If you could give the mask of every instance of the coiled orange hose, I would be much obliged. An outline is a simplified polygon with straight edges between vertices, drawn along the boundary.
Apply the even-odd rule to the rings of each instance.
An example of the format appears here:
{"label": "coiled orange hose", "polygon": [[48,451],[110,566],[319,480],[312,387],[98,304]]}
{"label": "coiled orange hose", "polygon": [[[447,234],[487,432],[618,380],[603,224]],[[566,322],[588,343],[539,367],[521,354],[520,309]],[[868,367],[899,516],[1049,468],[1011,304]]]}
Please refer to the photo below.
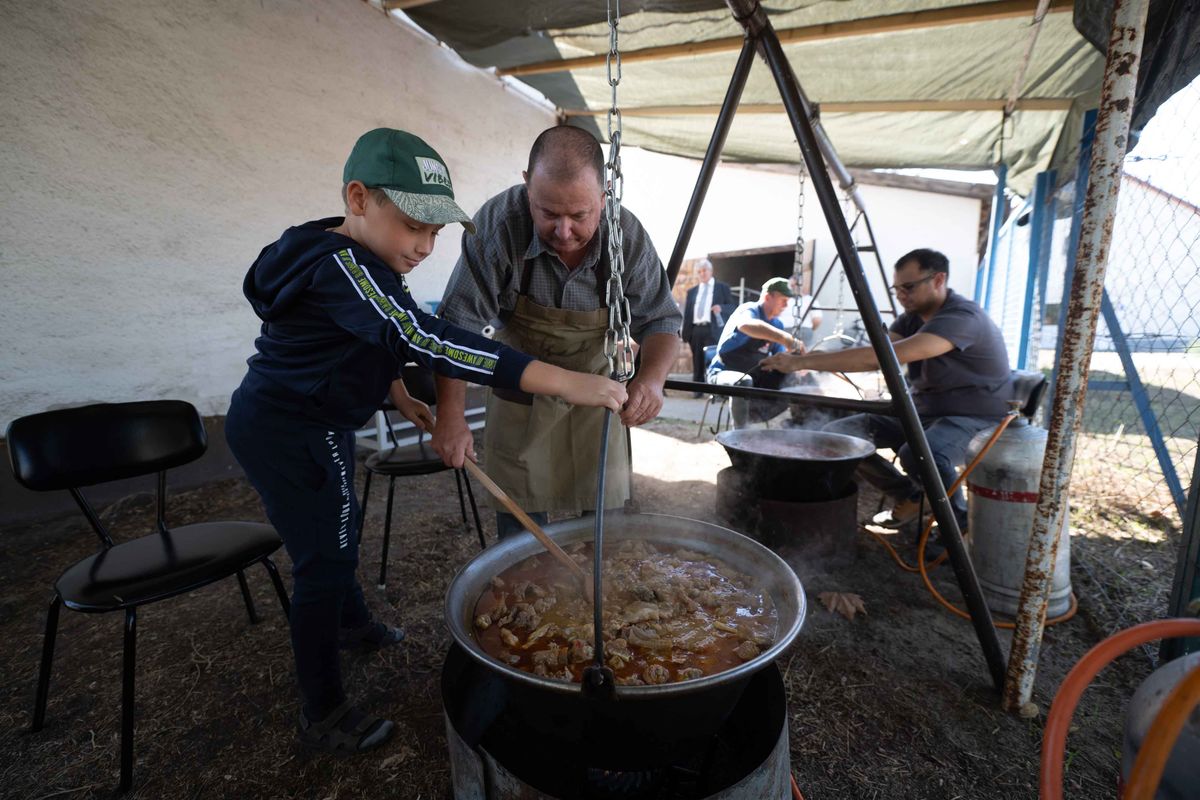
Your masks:
{"label": "coiled orange hose", "polygon": [[1070,671],[1059,688],[1048,715],[1043,737],[1039,794],[1041,800],[1061,800],[1063,793],[1063,754],[1072,717],[1083,692],[1101,670],[1116,658],[1135,647],[1158,639],[1191,636],[1200,636],[1200,619],[1169,619],[1144,623],[1125,630],[1107,638],[1088,651]]}
{"label": "coiled orange hose", "polygon": [[[919,573],[926,588],[938,603],[955,615],[965,619],[970,619],[969,613],[950,602],[934,587],[928,576],[928,569],[939,565],[946,560],[947,554],[943,552],[931,562],[926,562],[924,556],[927,544],[934,523],[932,519],[925,525],[918,544],[917,567],[910,566],[902,559],[889,542],[873,531],[868,531],[876,540],[883,544],[896,563],[905,571]],[[948,497],[953,495],[962,485],[992,447],[1010,423],[1018,416],[1016,412],[1011,412],[998,425],[981,450],[964,469],[947,492]],[[1067,621],[1076,614],[1078,608],[1076,596],[1072,593],[1068,610],[1062,615],[1046,620],[1045,625],[1052,625]],[[994,623],[996,627],[1003,629],[1015,629],[1014,623],[1001,621]]]}

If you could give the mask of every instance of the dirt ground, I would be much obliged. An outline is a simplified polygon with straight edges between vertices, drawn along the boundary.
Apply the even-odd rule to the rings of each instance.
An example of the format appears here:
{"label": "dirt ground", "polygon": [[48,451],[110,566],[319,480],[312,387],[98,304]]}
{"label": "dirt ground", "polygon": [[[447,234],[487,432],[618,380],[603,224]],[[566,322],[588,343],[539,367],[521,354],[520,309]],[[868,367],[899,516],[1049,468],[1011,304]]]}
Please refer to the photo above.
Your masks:
{"label": "dirt ground", "polygon": [[[798,641],[780,662],[788,692],[791,766],[806,799],[872,798],[1034,798],[1044,715],[1057,686],[1072,664],[1107,632],[1160,614],[1178,534],[1167,524],[1116,510],[1109,517],[1077,513],[1075,586],[1081,611],[1075,619],[1049,629],[1044,642],[1035,698],[1044,714],[1029,721],[1001,711],[971,625],[940,610],[914,576],[899,571],[879,544],[859,533],[858,557],[849,567],[827,572],[801,570],[810,610]],[[406,626],[408,641],[384,653],[345,658],[346,684],[362,706],[397,721],[397,735],[380,752],[351,759],[309,755],[293,742],[297,705],[286,624],[264,571],[248,574],[263,622],[250,625],[233,579],[139,611],[135,787],[130,798],[444,798],[449,778],[439,694],[439,670],[450,640],[443,622],[443,594],[450,576],[479,549],[473,530],[463,527],[450,473],[401,481],[386,592],[373,589],[379,561],[384,491],[375,485],[360,553],[368,601],[379,616]],[[0,797],[108,797],[117,782],[121,647],[121,616],[62,613],[46,727],[28,734],[45,611],[54,579],[69,564],[95,550],[95,540],[80,518],[0,532],[0,670]],[[695,424],[661,419],[634,433],[635,493],[643,508],[714,521],[714,474],[729,461],[710,435],[697,440]],[[1148,653],[1126,657],[1103,673],[1084,698],[1068,743],[1067,797],[1115,798],[1125,701],[1150,669]],[[169,519],[176,524],[219,518],[264,519],[257,498],[243,481],[228,481],[172,496]],[[148,531],[153,509],[148,494],[126,498],[103,512],[118,534]],[[864,598],[867,614],[851,621],[826,611],[816,597],[823,591],[855,592]],[[934,579],[948,597],[960,597],[945,566]],[[876,499],[863,492],[859,518],[876,510]],[[482,508],[488,540],[495,538],[492,514]],[[282,550],[277,559],[286,576],[290,565]]]}

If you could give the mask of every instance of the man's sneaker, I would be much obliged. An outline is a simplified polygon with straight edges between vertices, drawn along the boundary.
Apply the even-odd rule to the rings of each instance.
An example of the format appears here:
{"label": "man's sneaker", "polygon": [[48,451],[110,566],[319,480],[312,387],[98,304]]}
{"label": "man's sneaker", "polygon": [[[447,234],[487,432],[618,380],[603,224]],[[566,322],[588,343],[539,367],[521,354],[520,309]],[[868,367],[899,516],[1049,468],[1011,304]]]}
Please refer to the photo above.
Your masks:
{"label": "man's sneaker", "polygon": [[872,520],[874,524],[885,528],[898,529],[917,520],[920,512],[920,502],[916,500],[903,500],[891,509],[876,514]]}

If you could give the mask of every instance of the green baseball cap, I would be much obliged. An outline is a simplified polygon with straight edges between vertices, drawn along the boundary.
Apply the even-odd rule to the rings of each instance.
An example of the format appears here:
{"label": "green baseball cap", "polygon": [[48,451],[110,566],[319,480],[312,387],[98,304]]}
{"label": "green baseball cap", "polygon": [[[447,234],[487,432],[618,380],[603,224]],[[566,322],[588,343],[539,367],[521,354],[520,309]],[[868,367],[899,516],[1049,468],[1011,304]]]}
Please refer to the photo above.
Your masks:
{"label": "green baseball cap", "polygon": [[343,169],[343,185],[356,180],[371,188],[381,189],[401,211],[417,221],[430,224],[461,223],[471,234],[476,233],[471,217],[456,204],[448,167],[438,153],[420,138],[408,132],[390,128],[377,128],[362,135],[357,141]]}
{"label": "green baseball cap", "polygon": [[763,285],[761,291],[763,295],[772,292],[788,297],[794,297],[795,295],[791,288],[787,278],[779,277],[768,279]]}

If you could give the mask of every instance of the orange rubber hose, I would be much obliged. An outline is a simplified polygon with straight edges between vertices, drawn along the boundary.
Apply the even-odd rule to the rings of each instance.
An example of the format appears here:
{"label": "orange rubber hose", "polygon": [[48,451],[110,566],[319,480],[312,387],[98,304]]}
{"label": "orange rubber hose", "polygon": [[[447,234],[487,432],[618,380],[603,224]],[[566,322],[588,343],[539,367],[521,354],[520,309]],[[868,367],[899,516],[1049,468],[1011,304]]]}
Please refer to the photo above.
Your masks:
{"label": "orange rubber hose", "polygon": [[[867,531],[886,548],[895,562],[905,571],[919,573],[927,590],[939,604],[952,613],[964,619],[970,619],[969,613],[950,602],[934,587],[928,576],[927,570],[944,562],[947,558],[947,553],[943,552],[932,561],[926,563],[925,555],[928,539],[934,524],[932,519],[925,525],[918,544],[918,555],[916,568],[907,564],[884,538],[872,531]],[[980,451],[964,469],[947,492],[948,497],[953,495],[962,485],[992,447],[1009,424],[1016,418],[1018,414],[1014,412],[1007,415],[998,425]],[[1069,609],[1063,614],[1045,621],[1046,626],[1062,623],[1074,617],[1078,607],[1076,598],[1072,592]],[[994,623],[997,628],[1006,629],[1015,629],[1014,623],[1000,621]]]}
{"label": "orange rubber hose", "polygon": [[1149,622],[1132,627],[1107,638],[1088,651],[1070,671],[1059,688],[1048,715],[1043,737],[1039,794],[1041,800],[1061,800],[1063,793],[1063,756],[1068,732],[1073,715],[1083,692],[1101,670],[1119,656],[1136,647],[1159,639],[1192,636],[1200,636],[1200,619],[1169,619]]}
{"label": "orange rubber hose", "polygon": [[793,774],[791,777],[791,787],[793,800],[805,800],[799,788],[794,776]]}
{"label": "orange rubber hose", "polygon": [[1190,672],[1170,693],[1150,727],[1134,762],[1123,796],[1127,800],[1152,800],[1156,793],[1165,767],[1176,742],[1193,709],[1200,703],[1200,666]]}

